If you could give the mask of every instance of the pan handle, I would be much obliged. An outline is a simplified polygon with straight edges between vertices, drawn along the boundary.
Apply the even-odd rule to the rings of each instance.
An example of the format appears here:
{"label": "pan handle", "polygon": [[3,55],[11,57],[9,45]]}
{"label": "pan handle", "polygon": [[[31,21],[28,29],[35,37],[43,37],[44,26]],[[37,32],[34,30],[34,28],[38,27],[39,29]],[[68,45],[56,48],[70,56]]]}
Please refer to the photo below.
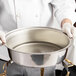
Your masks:
{"label": "pan handle", "polygon": [[[71,67],[75,65],[69,60],[67,59],[63,60],[65,61],[64,63],[66,68],[67,68],[67,72],[66,76],[70,76],[70,71],[69,73],[68,67]],[[67,62],[68,64],[67,66],[66,63],[65,62]]]}
{"label": "pan handle", "polygon": [[69,64],[66,66],[70,67],[75,65],[70,61],[71,60],[66,59],[64,60]]}

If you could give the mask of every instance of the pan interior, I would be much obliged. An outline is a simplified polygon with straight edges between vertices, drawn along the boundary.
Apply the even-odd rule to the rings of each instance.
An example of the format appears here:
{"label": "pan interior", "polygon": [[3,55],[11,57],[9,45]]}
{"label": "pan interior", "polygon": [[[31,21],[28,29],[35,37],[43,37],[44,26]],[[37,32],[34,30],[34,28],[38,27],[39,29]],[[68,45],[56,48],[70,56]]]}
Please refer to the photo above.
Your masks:
{"label": "pan interior", "polygon": [[46,52],[44,53],[49,52],[53,52],[61,49],[62,47],[59,46],[52,43],[42,42],[31,42],[29,43],[25,43],[18,45],[14,47],[13,48],[13,49],[19,51],[17,52],[30,53],[43,53]]}
{"label": "pan interior", "polygon": [[10,50],[11,48],[13,52],[14,51],[26,53],[41,53],[50,52],[54,51],[52,52],[60,50],[66,47],[70,44],[70,40],[64,33],[60,31],[55,29],[43,28],[30,28],[28,29],[21,29],[15,30],[11,32],[9,32],[6,36],[6,46],[10,48]]}

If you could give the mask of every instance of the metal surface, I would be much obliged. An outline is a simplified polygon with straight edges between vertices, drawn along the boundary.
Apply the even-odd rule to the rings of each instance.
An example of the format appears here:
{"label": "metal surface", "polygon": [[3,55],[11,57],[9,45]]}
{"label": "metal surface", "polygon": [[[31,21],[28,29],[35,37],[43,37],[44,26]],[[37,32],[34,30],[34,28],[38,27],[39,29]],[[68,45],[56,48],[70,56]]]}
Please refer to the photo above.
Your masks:
{"label": "metal surface", "polygon": [[36,27],[32,28],[26,28],[28,29],[23,28],[14,30],[6,34],[6,47],[8,47],[9,54],[12,60],[16,63],[20,65],[31,67],[46,67],[53,66],[63,61],[67,54],[67,50],[65,49],[70,49],[70,47],[72,43],[72,39],[69,39],[64,33],[59,30],[50,28],[42,27],[43,28],[39,27],[34,28]]}
{"label": "metal surface", "polygon": [[7,70],[5,67],[7,63],[4,63],[3,68],[4,72],[0,74],[0,76],[6,76]]}
{"label": "metal surface", "polygon": [[41,76],[44,76],[44,68],[41,68]]}
{"label": "metal surface", "polygon": [[[74,65],[70,60],[66,59],[64,61],[64,66],[67,71],[67,72],[66,76],[70,76],[70,74],[69,67],[73,67]],[[67,63],[68,63],[68,64],[67,65]],[[73,70],[73,69],[72,68],[72,70]]]}

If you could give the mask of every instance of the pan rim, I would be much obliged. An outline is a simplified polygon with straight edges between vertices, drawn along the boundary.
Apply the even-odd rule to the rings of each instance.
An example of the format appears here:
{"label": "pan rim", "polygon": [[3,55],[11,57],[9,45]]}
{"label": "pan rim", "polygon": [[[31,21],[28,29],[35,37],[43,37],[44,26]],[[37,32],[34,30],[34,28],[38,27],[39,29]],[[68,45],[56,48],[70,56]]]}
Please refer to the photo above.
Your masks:
{"label": "pan rim", "polygon": [[7,35],[4,37],[6,37],[10,34],[14,32],[26,29],[28,30],[29,29],[33,30],[31,29],[45,29],[45,28],[53,30],[58,31],[62,33],[66,36],[67,36],[68,41],[69,39],[69,44],[65,47],[59,50],[53,52],[49,52],[37,53],[26,53],[18,51],[15,50],[9,47],[5,44],[5,48],[6,47],[12,51],[15,52],[24,54],[35,55],[39,55],[50,54],[54,54],[60,52],[69,48],[73,43],[73,38],[69,38],[68,36],[64,34],[65,33],[60,30],[55,28],[47,27],[32,27],[28,28],[21,28],[15,29],[5,34]]}

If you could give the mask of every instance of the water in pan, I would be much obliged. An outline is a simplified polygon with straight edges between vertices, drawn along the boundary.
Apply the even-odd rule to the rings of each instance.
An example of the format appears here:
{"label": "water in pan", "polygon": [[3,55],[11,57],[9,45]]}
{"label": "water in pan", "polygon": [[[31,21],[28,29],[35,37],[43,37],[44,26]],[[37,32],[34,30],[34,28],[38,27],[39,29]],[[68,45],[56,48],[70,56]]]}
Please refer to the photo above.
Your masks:
{"label": "water in pan", "polygon": [[52,52],[56,51],[60,49],[61,49],[61,47],[57,45],[51,43],[41,42],[32,42],[30,43],[25,43],[15,46],[13,49],[19,52],[28,53],[39,53]]}

